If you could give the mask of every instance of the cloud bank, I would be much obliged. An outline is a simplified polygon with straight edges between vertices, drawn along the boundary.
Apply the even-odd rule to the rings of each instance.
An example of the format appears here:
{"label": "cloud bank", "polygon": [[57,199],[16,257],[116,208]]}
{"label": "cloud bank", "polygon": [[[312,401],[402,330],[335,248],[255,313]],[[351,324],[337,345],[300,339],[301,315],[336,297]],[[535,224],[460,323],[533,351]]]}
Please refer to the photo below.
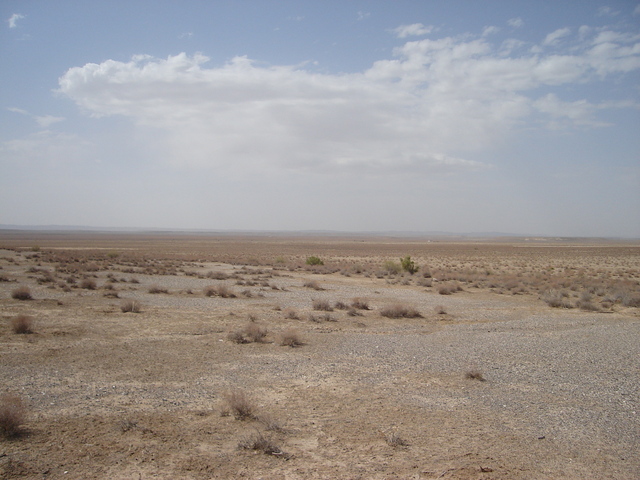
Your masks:
{"label": "cloud bank", "polygon": [[[342,74],[323,74],[297,66],[264,65],[241,55],[220,66],[208,66],[209,58],[201,54],[180,54],[161,59],[140,54],[125,62],[113,60],[71,68],[59,79],[59,90],[93,117],[117,115],[131,119],[137,126],[159,131],[166,159],[175,164],[199,167],[246,166],[270,168],[276,167],[320,171],[356,171],[363,172],[469,170],[488,166],[474,159],[475,153],[508,137],[526,120],[536,120],[542,125],[566,128],[605,125],[593,116],[605,106],[590,103],[587,99],[563,100],[559,87],[575,83],[588,83],[640,69],[640,38],[608,29],[583,28],[576,32],[566,28],[548,34],[538,46],[512,39],[493,44],[486,36],[465,36],[409,41],[395,50],[392,58],[376,61],[367,71]],[[417,24],[399,27],[394,31],[399,37],[427,34],[431,28]]]}

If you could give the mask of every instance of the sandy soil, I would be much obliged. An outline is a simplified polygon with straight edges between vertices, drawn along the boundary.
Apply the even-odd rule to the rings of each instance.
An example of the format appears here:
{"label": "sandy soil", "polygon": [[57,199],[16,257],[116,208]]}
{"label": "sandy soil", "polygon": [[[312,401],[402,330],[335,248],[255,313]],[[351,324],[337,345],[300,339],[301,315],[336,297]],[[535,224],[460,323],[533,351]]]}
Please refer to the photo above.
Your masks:
{"label": "sandy soil", "polygon": [[[531,287],[518,295],[504,286],[467,286],[452,295],[438,295],[438,277],[428,286],[416,275],[375,275],[382,261],[411,253],[419,264],[460,272],[472,265],[520,276],[522,285],[539,270],[559,269],[603,284],[614,281],[636,289],[640,275],[640,248],[636,245],[461,243],[427,244],[418,240],[245,238],[11,233],[0,236],[0,392],[21,395],[28,408],[27,421],[16,437],[0,438],[0,478],[128,479],[168,478],[361,479],[640,479],[640,308],[616,303],[608,307],[604,292],[595,311],[550,308]],[[368,304],[369,310],[314,311],[313,301],[350,304],[356,297]],[[243,391],[254,408],[247,419],[236,418],[227,397]],[[228,335],[251,326],[268,330],[262,342],[234,343]],[[392,319],[380,315],[385,307],[398,304],[416,309],[422,317]],[[33,334],[14,334],[10,324],[20,313],[34,318]],[[280,345],[282,333],[294,328],[304,344],[294,348]],[[205,296],[205,287],[225,285],[235,297]],[[11,293],[20,285],[29,286],[33,300],[14,300]],[[317,253],[327,264],[314,270],[304,266],[304,258]],[[122,312],[126,300],[139,301],[141,313]],[[81,288],[86,278],[95,281],[96,289]],[[272,448],[251,449],[259,438]],[[481,374],[485,381],[466,377],[471,371]],[[167,293],[148,293],[152,286]]]}

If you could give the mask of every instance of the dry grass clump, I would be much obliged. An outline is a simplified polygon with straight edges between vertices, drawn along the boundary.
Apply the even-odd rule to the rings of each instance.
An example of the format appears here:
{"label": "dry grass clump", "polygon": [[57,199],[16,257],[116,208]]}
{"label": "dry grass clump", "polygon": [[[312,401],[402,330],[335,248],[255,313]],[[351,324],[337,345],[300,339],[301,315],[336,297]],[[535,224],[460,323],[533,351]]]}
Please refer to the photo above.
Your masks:
{"label": "dry grass clump", "polygon": [[279,339],[279,344],[282,346],[296,347],[304,345],[303,341],[301,339],[300,335],[298,331],[294,329],[288,329],[280,334]]}
{"label": "dry grass clump", "polygon": [[95,290],[97,287],[96,281],[94,279],[90,278],[83,278],[79,286],[83,289],[91,290]]}
{"label": "dry grass clump", "polygon": [[141,307],[140,302],[139,302],[135,300],[125,300],[121,305],[121,311],[124,313],[130,312],[133,313],[140,313],[141,311]]}
{"label": "dry grass clump", "polygon": [[392,447],[400,447],[409,446],[408,442],[396,432],[392,432],[385,435],[384,437],[387,444]]}
{"label": "dry grass clump", "polygon": [[242,344],[254,342],[255,343],[262,343],[268,333],[267,329],[255,323],[251,322],[244,329],[232,332],[228,336],[229,340],[235,343]]}
{"label": "dry grass clump", "polygon": [[417,310],[411,307],[408,307],[398,304],[390,306],[383,308],[379,313],[384,317],[396,319],[399,318],[421,318],[422,316]]}
{"label": "dry grass clump", "polygon": [[441,285],[438,289],[438,293],[441,295],[450,295],[457,292],[462,290],[462,287],[457,284],[453,283],[451,284],[447,284]]}
{"label": "dry grass clump", "polygon": [[18,395],[6,394],[0,397],[0,433],[4,436],[8,438],[14,437],[20,434],[21,428],[25,421],[26,415],[26,408],[23,401]]}
{"label": "dry grass clump", "polygon": [[337,301],[336,303],[335,301],[334,308],[337,310],[349,310],[349,305],[341,301]]}
{"label": "dry grass clump", "polygon": [[307,288],[310,288],[317,291],[321,291],[325,289],[321,287],[317,281],[313,280],[311,281],[309,281],[305,282],[303,286]]}
{"label": "dry grass clump", "polygon": [[160,293],[166,294],[168,293],[168,289],[160,286],[156,284],[153,285],[148,288],[148,292],[151,294],[162,294]]}
{"label": "dry grass clump", "polygon": [[478,370],[474,369],[465,373],[465,378],[468,379],[473,380],[484,381],[486,380],[482,372]]}
{"label": "dry grass clump", "polygon": [[30,300],[33,298],[30,290],[28,286],[23,285],[16,288],[12,290],[11,295],[12,299],[23,300]]}
{"label": "dry grass clump", "polygon": [[329,312],[333,311],[333,309],[329,301],[325,300],[316,299],[312,301],[313,309],[317,311],[325,311]]}
{"label": "dry grass clump", "polygon": [[439,315],[443,315],[447,314],[446,308],[442,305],[438,305],[434,307],[434,311]]}
{"label": "dry grass clump", "polygon": [[287,308],[284,312],[284,314],[285,318],[295,320],[299,320],[301,319],[298,313],[295,309],[291,308]]}
{"label": "dry grass clump", "polygon": [[223,411],[223,414],[228,414],[229,411],[236,419],[241,420],[256,419],[255,412],[256,408],[254,403],[246,394],[243,390],[235,389],[226,393],[223,397],[226,403],[226,407]]}
{"label": "dry grass clump", "polygon": [[215,271],[209,271],[206,275],[207,278],[218,280],[225,280],[229,278],[229,275],[223,272]]}
{"label": "dry grass clump", "polygon": [[225,285],[218,285],[216,286],[208,286],[203,289],[204,295],[208,297],[217,296],[223,298],[237,298],[230,288]]}
{"label": "dry grass clump", "polygon": [[268,455],[275,455],[277,456],[284,455],[284,452],[274,443],[272,439],[264,436],[257,430],[256,433],[249,437],[239,442],[238,447],[242,449],[258,451]]}
{"label": "dry grass clump", "polygon": [[370,309],[369,305],[367,301],[360,298],[354,298],[351,303],[351,307],[352,307],[359,310],[368,310]]}
{"label": "dry grass clump", "polygon": [[33,327],[34,321],[33,317],[26,315],[21,315],[14,317],[11,321],[11,327],[14,333],[19,334],[30,334],[34,333]]}
{"label": "dry grass clump", "polygon": [[546,291],[540,298],[551,307],[556,308],[573,308],[574,306],[568,299],[568,294],[565,292],[553,289]]}

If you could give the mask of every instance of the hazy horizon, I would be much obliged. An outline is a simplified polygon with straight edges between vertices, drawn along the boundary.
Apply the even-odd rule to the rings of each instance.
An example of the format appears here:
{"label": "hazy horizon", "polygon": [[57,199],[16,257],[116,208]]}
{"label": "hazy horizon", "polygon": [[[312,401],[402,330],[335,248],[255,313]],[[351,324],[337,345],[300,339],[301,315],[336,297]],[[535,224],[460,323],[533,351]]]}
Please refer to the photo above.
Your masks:
{"label": "hazy horizon", "polygon": [[405,1],[214,1],[210,2],[98,1],[27,2],[7,0],[0,5],[0,57],[4,66],[0,87],[0,225],[76,225],[98,228],[235,231],[441,232],[456,234],[483,232],[555,237],[640,238],[640,3],[624,1]]}

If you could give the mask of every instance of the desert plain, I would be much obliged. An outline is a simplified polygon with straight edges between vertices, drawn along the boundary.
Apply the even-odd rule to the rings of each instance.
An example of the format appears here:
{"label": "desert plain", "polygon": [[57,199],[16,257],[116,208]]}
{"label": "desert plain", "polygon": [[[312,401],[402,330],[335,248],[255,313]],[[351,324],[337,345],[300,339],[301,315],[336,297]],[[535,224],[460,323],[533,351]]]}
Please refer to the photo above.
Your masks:
{"label": "desert plain", "polygon": [[632,241],[530,238],[475,239],[374,236],[14,231],[0,231],[0,477],[38,479],[574,479],[640,479],[640,244]]}

